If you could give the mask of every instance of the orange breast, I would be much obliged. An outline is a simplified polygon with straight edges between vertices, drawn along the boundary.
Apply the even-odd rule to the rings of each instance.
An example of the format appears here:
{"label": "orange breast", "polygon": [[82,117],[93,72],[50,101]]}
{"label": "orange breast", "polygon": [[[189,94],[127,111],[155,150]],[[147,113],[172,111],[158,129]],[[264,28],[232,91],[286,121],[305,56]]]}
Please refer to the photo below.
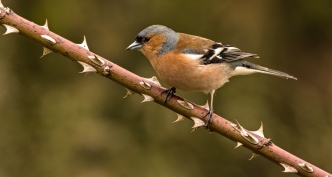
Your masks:
{"label": "orange breast", "polygon": [[184,91],[207,92],[217,89],[227,82],[229,77],[228,76],[231,70],[230,66],[226,63],[222,63],[205,65],[201,65],[198,60],[193,60],[189,58],[186,58],[184,54],[175,55],[171,54],[168,54],[164,56],[156,59],[150,59],[150,62],[160,78],[169,85]]}

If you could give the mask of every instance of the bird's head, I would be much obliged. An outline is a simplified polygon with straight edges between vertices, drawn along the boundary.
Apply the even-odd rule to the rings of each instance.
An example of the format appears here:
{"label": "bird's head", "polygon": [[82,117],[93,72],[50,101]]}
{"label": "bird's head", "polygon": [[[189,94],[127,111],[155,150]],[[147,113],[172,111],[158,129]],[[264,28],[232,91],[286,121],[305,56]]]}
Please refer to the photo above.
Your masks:
{"label": "bird's head", "polygon": [[148,56],[150,55],[154,55],[159,56],[164,54],[174,49],[178,41],[178,33],[167,27],[162,25],[153,25],[148,27],[143,30],[136,36],[135,41],[126,48],[126,50],[133,50],[135,49],[140,51],[149,58]]}

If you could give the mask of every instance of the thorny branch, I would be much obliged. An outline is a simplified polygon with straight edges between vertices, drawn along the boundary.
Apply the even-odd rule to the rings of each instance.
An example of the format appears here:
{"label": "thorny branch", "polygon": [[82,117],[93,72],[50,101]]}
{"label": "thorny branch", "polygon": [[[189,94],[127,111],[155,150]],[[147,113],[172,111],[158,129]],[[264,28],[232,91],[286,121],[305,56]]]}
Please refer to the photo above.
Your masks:
{"label": "thorny branch", "polygon": [[[128,92],[127,96],[133,93],[138,93],[144,97],[143,102],[153,101],[170,109],[177,113],[178,117],[177,121],[185,117],[194,121],[194,129],[205,125],[207,118],[202,118],[206,113],[207,105],[203,106],[199,106],[176,95],[169,100],[166,105],[163,105],[165,94],[160,94],[164,89],[160,85],[157,79],[153,77],[149,79],[140,77],[94,53],[89,51],[85,38],[82,44],[76,44],[48,30],[47,20],[45,26],[40,26],[21,17],[16,14],[9,8],[3,6],[0,0],[0,22],[7,30],[4,34],[18,33],[36,41],[41,44],[44,48],[42,57],[50,53],[55,52],[80,63],[84,68],[82,73],[95,72],[122,85],[127,88]],[[284,172],[289,173],[295,173],[300,176],[311,177],[332,177],[332,175],[325,171],[291,154],[272,143],[271,140],[264,137],[262,124],[260,129],[256,131],[249,131],[245,129],[237,122],[235,124],[215,114],[211,123],[210,130],[228,138],[233,141],[238,142],[236,147],[243,146],[254,152],[252,158],[258,154],[284,167]]]}

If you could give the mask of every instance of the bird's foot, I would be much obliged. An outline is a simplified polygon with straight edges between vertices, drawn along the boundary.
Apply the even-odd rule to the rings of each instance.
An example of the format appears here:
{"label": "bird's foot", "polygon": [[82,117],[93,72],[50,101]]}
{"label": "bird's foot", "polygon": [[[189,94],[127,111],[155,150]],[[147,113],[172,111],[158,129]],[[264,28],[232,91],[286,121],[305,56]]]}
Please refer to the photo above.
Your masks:
{"label": "bird's foot", "polygon": [[165,90],[161,92],[161,94],[166,93],[167,94],[165,99],[164,100],[163,104],[165,105],[168,100],[169,102],[169,100],[176,92],[176,88],[175,87],[171,87],[171,88]]}
{"label": "bird's foot", "polygon": [[211,130],[210,129],[210,125],[212,121],[213,114],[213,110],[211,107],[208,112],[201,118],[203,118],[208,116],[208,119],[205,125],[207,129]]}

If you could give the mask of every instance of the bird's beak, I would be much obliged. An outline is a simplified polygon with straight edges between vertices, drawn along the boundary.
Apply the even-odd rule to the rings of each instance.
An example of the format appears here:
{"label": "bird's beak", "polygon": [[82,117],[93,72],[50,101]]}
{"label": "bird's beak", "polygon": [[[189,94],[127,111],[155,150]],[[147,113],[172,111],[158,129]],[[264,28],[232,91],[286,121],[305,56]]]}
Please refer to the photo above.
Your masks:
{"label": "bird's beak", "polygon": [[140,43],[136,41],[135,41],[127,47],[126,50],[130,50],[139,49],[143,47],[144,46]]}

